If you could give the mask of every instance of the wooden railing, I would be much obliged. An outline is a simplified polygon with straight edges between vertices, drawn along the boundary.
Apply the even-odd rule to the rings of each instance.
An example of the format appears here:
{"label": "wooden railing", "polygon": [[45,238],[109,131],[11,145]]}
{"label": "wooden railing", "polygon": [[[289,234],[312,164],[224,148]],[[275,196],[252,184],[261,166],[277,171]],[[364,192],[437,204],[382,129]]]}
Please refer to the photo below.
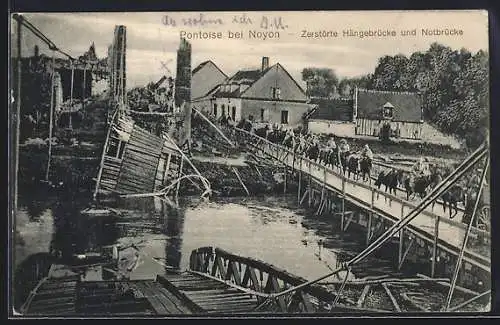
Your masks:
{"label": "wooden railing", "polygon": [[[270,294],[277,293],[306,282],[307,280],[289,273],[284,270],[262,261],[248,257],[244,257],[230,253],[219,248],[207,247],[202,247],[192,251],[190,258],[190,272],[208,276],[234,285],[243,289],[248,288],[250,293],[256,296],[259,304],[264,302]],[[312,285],[283,296],[278,297],[273,310],[280,312],[315,312],[328,310],[332,307],[327,305],[336,299],[336,294],[318,285]],[[335,308],[353,310],[356,303],[341,295]]]}

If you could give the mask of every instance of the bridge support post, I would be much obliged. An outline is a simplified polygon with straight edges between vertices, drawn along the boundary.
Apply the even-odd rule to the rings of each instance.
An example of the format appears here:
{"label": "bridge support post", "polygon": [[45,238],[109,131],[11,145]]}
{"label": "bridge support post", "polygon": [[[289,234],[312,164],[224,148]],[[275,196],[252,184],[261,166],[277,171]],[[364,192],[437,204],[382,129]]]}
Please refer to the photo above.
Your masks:
{"label": "bridge support post", "polygon": [[302,172],[299,168],[298,175],[298,186],[297,195],[298,203],[300,206],[301,190],[301,184]]}
{"label": "bridge support post", "polygon": [[[399,232],[399,242],[398,261],[398,266],[402,265],[403,254],[404,244],[404,231],[405,227],[403,227]],[[404,204],[402,204],[401,207],[401,220],[404,216]]]}
{"label": "bridge support post", "polygon": [[341,227],[342,231],[344,230],[344,226],[345,208],[345,179],[346,178],[342,177],[342,193],[341,210]]}
{"label": "bridge support post", "polygon": [[399,243],[398,260],[398,266],[401,265],[402,265],[403,254],[404,244],[404,236],[405,232],[404,231],[404,226],[399,232]]}
{"label": "bridge support post", "polygon": [[284,169],[284,183],[283,194],[286,194],[287,184],[287,167],[285,164]]}
{"label": "bridge support post", "polygon": [[371,236],[372,226],[373,213],[370,211],[368,214],[367,230],[366,241],[366,245],[369,245]]}
{"label": "bridge support post", "polygon": [[312,189],[312,178],[311,163],[312,162],[308,161],[309,179],[309,184],[308,188],[309,188],[308,202],[308,206],[311,207],[312,202],[312,198],[314,194],[313,190]]}
{"label": "bridge support post", "polygon": [[439,228],[440,216],[436,216],[435,219],[434,239],[433,246],[432,262],[431,267],[431,277],[435,277],[435,273],[437,258],[438,239],[439,233]]}
{"label": "bridge support post", "polygon": [[368,246],[370,242],[370,240],[372,236],[371,231],[372,233],[372,226],[373,212],[374,204],[375,192],[372,188],[371,193],[371,198],[370,209],[371,209],[368,214],[367,233],[366,241],[366,245]]}

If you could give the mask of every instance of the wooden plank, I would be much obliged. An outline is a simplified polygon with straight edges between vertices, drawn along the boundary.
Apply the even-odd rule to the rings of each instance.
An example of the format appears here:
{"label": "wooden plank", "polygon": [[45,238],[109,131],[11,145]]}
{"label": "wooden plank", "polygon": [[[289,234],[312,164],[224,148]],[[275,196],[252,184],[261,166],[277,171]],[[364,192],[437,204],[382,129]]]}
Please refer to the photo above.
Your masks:
{"label": "wooden plank", "polygon": [[148,168],[146,167],[140,168],[136,166],[124,166],[123,170],[122,171],[122,175],[125,175],[130,178],[140,180],[140,183],[142,183],[146,180],[152,181],[152,179],[155,175],[155,173],[154,169]]}
{"label": "wooden plank", "polygon": [[132,132],[130,139],[131,139],[136,142],[139,142],[143,144],[148,146],[148,145],[157,147],[161,147],[164,141],[163,139],[158,138],[151,134],[142,134],[139,132],[134,132],[133,134]]}
{"label": "wooden plank", "polygon": [[[156,295],[158,299],[163,305],[167,311],[171,314],[183,314],[184,312],[183,310],[178,307],[178,305],[169,299],[169,295],[168,291],[164,288],[157,286],[155,283],[147,281],[149,282],[144,282],[143,285],[148,288],[151,293]],[[163,291],[167,291],[166,293]]]}
{"label": "wooden plank", "polygon": [[192,314],[192,312],[184,302],[158,283],[156,283],[157,287],[157,290],[162,293],[165,297],[167,299],[171,301],[176,307],[179,311],[180,313],[185,314]]}
{"label": "wooden plank", "polygon": [[119,180],[121,184],[127,184],[131,186],[142,188],[148,188],[152,186],[153,182],[154,181],[148,178],[139,178],[139,177],[129,173],[123,173],[120,178]]}
{"label": "wooden plank", "polygon": [[140,168],[136,166],[132,167],[133,166],[124,166],[123,171],[122,169],[121,175],[125,176],[132,180],[136,179],[139,184],[145,183],[143,182],[146,181],[153,181],[153,179],[152,179],[155,175],[155,170],[147,167]]}
{"label": "wooden plank", "polygon": [[147,162],[135,159],[136,158],[127,157],[122,166],[121,170],[125,170],[129,169],[134,170],[134,169],[140,171],[141,169],[145,169],[147,171],[155,172],[158,167],[157,163],[159,162],[153,163]]}
{"label": "wooden plank", "polygon": [[138,193],[142,192],[142,189],[140,188],[135,187],[131,187],[128,185],[121,183],[122,184],[117,184],[115,191],[118,193]]}
{"label": "wooden plank", "polygon": [[136,136],[135,134],[130,137],[129,142],[129,143],[133,143],[137,146],[139,146],[149,150],[158,148],[158,149],[160,153],[161,149],[163,142],[157,141],[150,141],[150,140],[146,138],[141,136]]}
{"label": "wooden plank", "polygon": [[186,293],[190,298],[195,299],[202,299],[206,297],[228,296],[231,295],[240,295],[241,291],[238,290],[230,287],[224,287],[226,288],[217,289],[213,289],[198,291],[194,291],[186,292]]}
{"label": "wooden plank", "polygon": [[[281,289],[275,276],[270,276],[273,289],[276,293],[281,291]],[[282,312],[286,312],[287,310],[286,302],[285,301],[284,296],[279,296],[278,299],[278,303],[282,311]]]}
{"label": "wooden plank", "polygon": [[170,282],[167,277],[163,276],[157,275],[156,281],[160,283],[163,286],[169,291],[176,295],[194,312],[203,312],[204,310],[190,299],[188,295]]}
{"label": "wooden plank", "polygon": [[122,165],[131,161],[133,161],[135,165],[136,164],[146,165],[154,167],[156,170],[158,164],[159,156],[149,155],[145,153],[137,152],[137,151],[130,148],[128,148],[124,155],[123,161]]}
{"label": "wooden plank", "polygon": [[48,299],[35,299],[31,302],[30,309],[35,308],[35,309],[39,307],[44,307],[44,306],[48,308],[51,306],[59,305],[64,304],[71,302],[74,302],[76,299],[75,295],[71,295],[73,296],[60,296],[52,297]]}
{"label": "wooden plank", "polygon": [[389,297],[393,305],[397,312],[401,312],[401,309],[395,298],[390,290],[387,285],[388,284],[382,283],[382,285],[385,291]]}
{"label": "wooden plank", "polygon": [[177,285],[178,288],[183,291],[201,291],[206,290],[219,289],[226,288],[225,284],[219,283],[216,284],[211,282],[206,282],[204,283],[193,284],[187,285]]}
{"label": "wooden plank", "polygon": [[225,304],[221,305],[213,305],[205,310],[209,313],[215,312],[216,313],[247,313],[253,311],[253,309],[258,305],[250,303],[244,303],[246,304],[229,305]]}
{"label": "wooden plank", "polygon": [[168,308],[168,303],[167,306],[158,298],[155,292],[148,287],[146,283],[144,283],[138,282],[137,284],[136,282],[136,287],[140,289],[155,311],[158,315],[170,314],[171,312]]}
{"label": "wooden plank", "polygon": [[72,301],[50,305],[38,305],[40,304],[34,305],[29,307],[28,314],[32,312],[38,312],[43,311],[52,312],[55,310],[63,308],[68,309],[74,309],[75,307],[75,302],[73,299]]}
{"label": "wooden plank", "polygon": [[220,296],[212,297],[205,299],[193,299],[194,302],[200,305],[204,304],[205,305],[216,304],[237,302],[239,303],[246,302],[250,302],[257,303],[257,299],[256,298],[252,298],[247,295],[243,296],[244,295],[240,295],[238,296],[226,296],[224,297]]}
{"label": "wooden plank", "polygon": [[60,297],[65,296],[71,296],[76,294],[76,289],[74,288],[57,288],[59,289],[44,290],[38,291],[36,295],[39,299],[46,299],[47,296],[54,296],[56,295]]}
{"label": "wooden plank", "polygon": [[70,288],[68,287],[76,288],[77,282],[78,281],[70,281],[66,282],[63,281],[59,282],[47,282],[42,285],[41,290],[50,289],[48,290],[59,288]]}
{"label": "wooden plank", "polygon": [[365,299],[367,295],[370,290],[371,286],[372,285],[368,284],[366,285],[365,285],[361,294],[357,302],[357,307],[362,307]]}
{"label": "wooden plank", "polygon": [[[147,162],[153,162],[160,157],[160,152],[157,152],[154,150],[142,148],[130,144],[127,148],[127,157],[132,154],[134,154],[134,157],[137,159],[143,160]],[[125,158],[125,154],[124,152],[124,156]]]}

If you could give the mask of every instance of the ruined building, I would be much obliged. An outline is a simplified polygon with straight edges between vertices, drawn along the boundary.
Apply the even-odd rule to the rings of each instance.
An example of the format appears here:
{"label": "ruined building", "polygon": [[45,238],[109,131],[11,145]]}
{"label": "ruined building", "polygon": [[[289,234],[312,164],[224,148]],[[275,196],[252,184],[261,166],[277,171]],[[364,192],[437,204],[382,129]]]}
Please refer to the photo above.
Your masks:
{"label": "ruined building", "polygon": [[182,37],[177,54],[177,65],[175,85],[175,96],[174,94],[175,107],[183,107],[183,130],[180,135],[178,140],[181,145],[185,144],[187,140],[190,141],[191,135],[191,80],[192,76],[191,71],[191,44]]}
{"label": "ruined building", "polygon": [[108,64],[110,68],[110,78],[109,82],[111,94],[116,101],[126,103],[126,26],[121,25],[115,27],[113,44],[108,49]]}

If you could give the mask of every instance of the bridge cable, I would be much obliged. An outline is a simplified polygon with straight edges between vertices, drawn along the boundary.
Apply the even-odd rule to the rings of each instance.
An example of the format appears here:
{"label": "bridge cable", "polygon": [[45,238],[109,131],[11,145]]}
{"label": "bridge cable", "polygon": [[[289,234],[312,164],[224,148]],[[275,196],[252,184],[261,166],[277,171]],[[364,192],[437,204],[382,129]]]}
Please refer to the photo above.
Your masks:
{"label": "bridge cable", "polygon": [[489,167],[489,160],[487,156],[485,159],[485,166],[484,166],[481,178],[481,183],[477,193],[477,199],[476,197],[474,208],[471,217],[471,219],[468,226],[466,235],[463,241],[459,257],[457,261],[450,288],[447,297],[446,303],[444,307],[444,311],[449,310],[454,289],[455,289],[456,283],[462,262],[462,261],[467,244],[468,239],[472,228],[473,221],[476,216],[477,210],[484,186],[484,184],[486,177],[487,171]]}
{"label": "bridge cable", "polygon": [[223,132],[203,114],[197,109],[195,108],[197,107],[192,106],[192,108],[193,110],[213,127],[214,127],[217,132],[234,148],[236,147],[234,143],[233,145],[233,142],[229,140]]}

